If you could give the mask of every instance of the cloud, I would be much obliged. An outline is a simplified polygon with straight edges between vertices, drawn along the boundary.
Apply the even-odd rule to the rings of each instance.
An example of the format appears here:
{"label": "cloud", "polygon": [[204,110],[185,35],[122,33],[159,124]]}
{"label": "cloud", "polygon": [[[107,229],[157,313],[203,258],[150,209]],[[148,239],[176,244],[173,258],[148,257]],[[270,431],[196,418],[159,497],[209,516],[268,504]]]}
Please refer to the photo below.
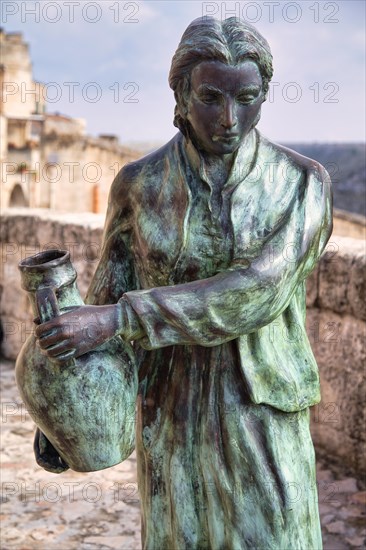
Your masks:
{"label": "cloud", "polygon": [[[73,104],[68,102],[65,92],[59,104],[49,106],[49,110],[59,110],[71,115],[85,117],[93,133],[106,132],[119,133],[123,139],[169,139],[175,130],[171,123],[174,101],[167,80],[172,56],[187,25],[202,14],[202,2],[169,1],[120,2],[105,0],[101,4],[100,20],[91,23],[98,10],[85,11],[85,2],[76,7],[72,24],[64,1],[60,1],[62,16],[58,22],[50,23],[43,15],[37,23],[32,16],[22,17],[21,11],[8,19],[5,25],[6,30],[22,31],[26,40],[30,45],[35,78],[45,82],[80,82],[79,91]],[[262,126],[270,137],[288,141],[299,139],[306,141],[328,139],[332,135],[352,141],[362,139],[363,129],[362,75],[364,66],[363,3],[346,0],[335,3],[282,2],[275,8],[273,21],[269,20],[269,9],[261,3],[261,17],[255,25],[269,41],[274,55],[274,80],[279,83],[275,90],[279,95],[274,104],[267,103],[264,108]],[[80,90],[90,82],[97,82],[103,92],[102,100],[96,104],[88,103]],[[138,86],[138,103],[125,103],[125,85],[132,82]],[[285,94],[297,92],[295,87],[286,88],[289,82],[295,82],[301,89],[301,99],[297,102],[288,101]],[[335,96],[339,103],[326,103],[327,95],[331,91],[328,84],[334,82],[340,87]],[[301,8],[301,17],[295,24],[288,21],[297,14],[284,6],[297,3]],[[120,91],[119,103],[115,103],[113,85]],[[227,3],[238,6],[242,11],[248,2]],[[332,15],[330,7],[336,4],[340,9]],[[329,18],[339,21],[334,23],[326,23]],[[246,11],[249,16],[254,17],[254,12]],[[50,9],[48,19],[54,17]],[[319,10],[317,23],[315,9]]]}

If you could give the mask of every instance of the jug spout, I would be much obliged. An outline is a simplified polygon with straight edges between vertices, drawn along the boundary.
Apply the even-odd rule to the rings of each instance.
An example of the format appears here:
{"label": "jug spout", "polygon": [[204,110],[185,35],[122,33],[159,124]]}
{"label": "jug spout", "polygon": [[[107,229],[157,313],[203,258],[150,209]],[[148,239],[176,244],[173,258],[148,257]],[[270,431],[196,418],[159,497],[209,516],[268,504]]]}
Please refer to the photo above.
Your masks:
{"label": "jug spout", "polygon": [[82,300],[77,288],[76,283],[77,274],[71,262],[70,254],[67,250],[55,249],[50,249],[37,254],[22,260],[19,264],[19,269],[21,273],[21,280],[22,288],[28,292],[32,307],[34,316],[39,319],[39,322],[45,322],[60,314],[60,310],[66,307],[74,307],[84,304]]}
{"label": "jug spout", "polygon": [[73,283],[76,279],[77,275],[70,259],[70,254],[67,250],[51,249],[39,253],[33,256],[26,258],[19,263],[19,269],[21,273],[22,288],[29,292],[34,292],[41,287],[51,287],[59,288],[67,284]]}

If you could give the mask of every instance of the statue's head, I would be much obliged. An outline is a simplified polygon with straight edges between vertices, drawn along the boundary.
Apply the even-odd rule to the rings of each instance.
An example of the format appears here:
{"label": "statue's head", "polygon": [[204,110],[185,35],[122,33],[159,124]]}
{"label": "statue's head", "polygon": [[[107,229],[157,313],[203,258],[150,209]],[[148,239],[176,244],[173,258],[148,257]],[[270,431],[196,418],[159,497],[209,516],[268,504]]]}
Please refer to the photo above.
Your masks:
{"label": "statue's head", "polygon": [[[259,122],[261,105],[265,99],[273,72],[271,51],[267,42],[253,26],[234,17],[221,21],[208,16],[194,20],[187,28],[173,57],[169,77],[169,83],[175,94],[176,103],[174,123],[187,137],[195,136],[197,141],[201,141],[202,149],[210,149],[212,144],[212,152],[219,154],[231,152],[237,148],[234,133],[238,134],[237,141],[241,141],[247,132]],[[223,109],[229,110],[231,98],[233,104],[232,113],[236,121],[224,120]],[[215,145],[226,143],[227,147],[215,148]],[[228,139],[221,136],[221,131],[228,134]],[[226,96],[228,100],[225,108],[224,105]],[[207,126],[211,123],[211,131]]]}

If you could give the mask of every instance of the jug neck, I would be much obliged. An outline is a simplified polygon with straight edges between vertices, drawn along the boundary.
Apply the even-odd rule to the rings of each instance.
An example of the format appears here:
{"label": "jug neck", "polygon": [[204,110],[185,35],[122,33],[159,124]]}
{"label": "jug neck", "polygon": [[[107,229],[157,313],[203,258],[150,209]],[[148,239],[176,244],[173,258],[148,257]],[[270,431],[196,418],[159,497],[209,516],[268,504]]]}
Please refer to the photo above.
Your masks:
{"label": "jug neck", "polygon": [[60,310],[76,307],[83,304],[81,297],[76,284],[76,280],[77,274],[71,262],[69,252],[64,250],[52,249],[40,253],[22,260],[19,265],[22,281],[22,287],[28,292],[35,317],[40,317],[42,322],[59,314]]}

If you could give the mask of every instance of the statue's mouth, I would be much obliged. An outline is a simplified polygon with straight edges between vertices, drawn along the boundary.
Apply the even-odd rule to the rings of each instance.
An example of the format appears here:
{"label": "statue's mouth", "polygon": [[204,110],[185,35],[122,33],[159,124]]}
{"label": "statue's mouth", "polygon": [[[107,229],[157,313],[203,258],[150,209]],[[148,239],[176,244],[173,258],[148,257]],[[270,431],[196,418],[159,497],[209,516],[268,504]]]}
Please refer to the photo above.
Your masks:
{"label": "statue's mouth", "polygon": [[212,141],[217,142],[228,143],[232,143],[238,140],[239,139],[239,135],[237,134],[226,134],[224,135],[215,135],[212,137]]}

